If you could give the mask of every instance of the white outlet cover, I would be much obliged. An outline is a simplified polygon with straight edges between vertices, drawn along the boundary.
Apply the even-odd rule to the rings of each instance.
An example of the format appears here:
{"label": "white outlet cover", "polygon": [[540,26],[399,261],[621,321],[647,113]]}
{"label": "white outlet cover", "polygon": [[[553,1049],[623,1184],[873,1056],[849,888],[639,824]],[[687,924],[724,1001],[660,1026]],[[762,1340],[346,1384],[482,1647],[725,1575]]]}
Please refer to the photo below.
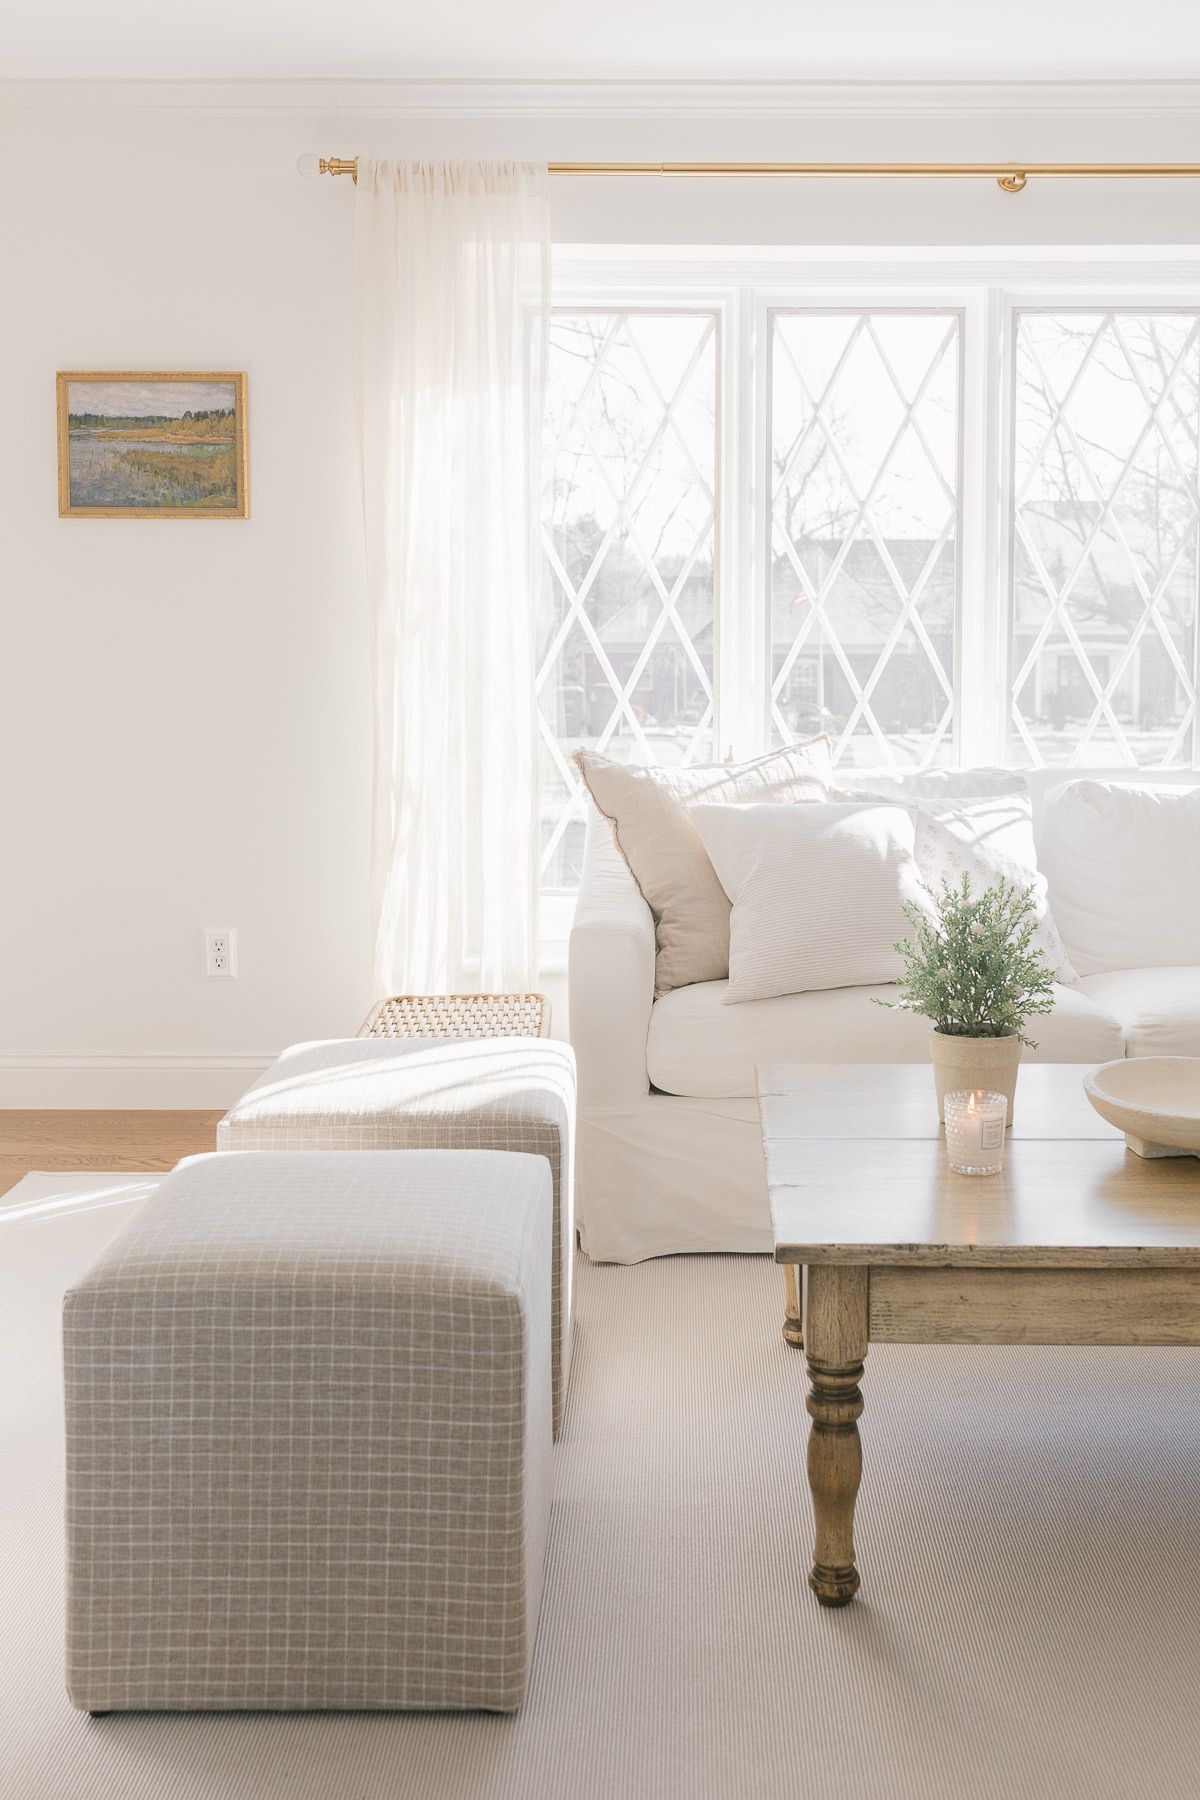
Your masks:
{"label": "white outlet cover", "polygon": [[235,979],[237,975],[237,953],[236,930],[232,928],[207,928],[203,931],[204,971],[206,977],[214,979]]}

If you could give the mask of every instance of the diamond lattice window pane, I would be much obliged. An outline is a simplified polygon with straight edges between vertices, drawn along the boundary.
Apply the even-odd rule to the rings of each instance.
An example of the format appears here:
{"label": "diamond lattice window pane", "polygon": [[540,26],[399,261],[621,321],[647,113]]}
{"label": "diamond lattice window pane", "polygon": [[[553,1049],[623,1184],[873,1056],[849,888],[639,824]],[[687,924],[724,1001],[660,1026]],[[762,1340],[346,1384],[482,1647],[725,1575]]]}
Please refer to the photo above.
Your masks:
{"label": "diamond lattice window pane", "polygon": [[774,315],[771,385],[771,737],[776,743],[828,731],[840,764],[926,766],[953,756],[955,642],[957,625],[959,383],[960,324],[954,312],[802,312]]}
{"label": "diamond lattice window pane", "polygon": [[1013,466],[1014,515],[1011,748],[1014,760],[1030,764],[1165,766],[1196,757],[1198,520],[1197,487],[1200,477],[1200,315],[1193,312],[1024,312],[1017,315]]}
{"label": "diamond lattice window pane", "polygon": [[546,569],[539,630],[538,706],[541,737],[541,869],[544,888],[577,887],[582,859],[585,812],[572,752],[583,745],[635,762],[673,764],[708,760],[712,757],[717,384],[716,321],[710,313],[561,313],[552,322],[548,372],[543,538]]}

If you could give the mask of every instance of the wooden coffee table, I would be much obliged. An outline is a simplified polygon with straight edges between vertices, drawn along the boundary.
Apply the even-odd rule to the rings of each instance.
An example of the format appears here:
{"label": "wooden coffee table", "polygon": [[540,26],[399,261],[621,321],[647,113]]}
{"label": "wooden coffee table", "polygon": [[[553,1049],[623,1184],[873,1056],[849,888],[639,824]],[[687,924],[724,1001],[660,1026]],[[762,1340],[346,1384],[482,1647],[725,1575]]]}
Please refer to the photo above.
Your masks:
{"label": "wooden coffee table", "polygon": [[784,1337],[805,1348],[810,1385],[808,1471],[816,1521],[811,1585],[823,1606],[844,1606],[859,1588],[852,1528],[861,1472],[861,1378],[869,1342],[985,1344],[1200,1345],[1200,1160],[1192,1156],[1142,1161],[1089,1106],[1082,1089],[1083,1065],[1027,1065],[1020,1072],[1003,1174],[962,1176],[949,1169],[928,1065],[760,1066],[757,1079],[776,1257],[789,1275]]}

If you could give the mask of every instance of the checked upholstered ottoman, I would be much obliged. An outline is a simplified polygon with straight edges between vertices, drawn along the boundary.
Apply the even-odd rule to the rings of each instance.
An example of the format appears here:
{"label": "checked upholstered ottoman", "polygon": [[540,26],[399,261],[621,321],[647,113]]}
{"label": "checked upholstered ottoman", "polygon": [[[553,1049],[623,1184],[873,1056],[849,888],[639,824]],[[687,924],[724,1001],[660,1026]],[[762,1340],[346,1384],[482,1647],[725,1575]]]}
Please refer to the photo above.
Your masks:
{"label": "checked upholstered ottoman", "polygon": [[551,1489],[549,1284],[552,1190],[545,1158],[483,1151],[420,1151],[352,1156],[289,1153],[193,1157],[174,1171],[64,1300],[67,1467],[67,1686],[74,1704],[89,1711],[279,1709],[516,1709],[524,1694],[539,1608]]}
{"label": "checked upholstered ottoman", "polygon": [[576,1064],[569,1044],[552,1039],[404,1040],[354,1039],[302,1043],[286,1050],[217,1125],[218,1150],[377,1150],[419,1148],[479,1148],[542,1155],[549,1161],[553,1178],[555,1221],[552,1251],[553,1429],[557,1437],[565,1409],[571,1354],[571,1286],[574,1244],[573,1184]]}

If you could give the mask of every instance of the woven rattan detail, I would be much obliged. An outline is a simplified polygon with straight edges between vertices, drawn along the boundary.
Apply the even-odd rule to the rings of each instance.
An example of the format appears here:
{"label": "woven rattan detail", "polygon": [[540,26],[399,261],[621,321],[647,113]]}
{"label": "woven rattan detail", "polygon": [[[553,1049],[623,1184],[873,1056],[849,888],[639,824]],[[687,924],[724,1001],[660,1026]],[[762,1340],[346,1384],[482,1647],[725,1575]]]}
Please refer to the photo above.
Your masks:
{"label": "woven rattan detail", "polygon": [[411,995],[388,997],[376,1003],[357,1033],[361,1037],[473,1039],[518,1036],[549,1037],[550,1009],[542,995],[528,993],[433,996]]}

